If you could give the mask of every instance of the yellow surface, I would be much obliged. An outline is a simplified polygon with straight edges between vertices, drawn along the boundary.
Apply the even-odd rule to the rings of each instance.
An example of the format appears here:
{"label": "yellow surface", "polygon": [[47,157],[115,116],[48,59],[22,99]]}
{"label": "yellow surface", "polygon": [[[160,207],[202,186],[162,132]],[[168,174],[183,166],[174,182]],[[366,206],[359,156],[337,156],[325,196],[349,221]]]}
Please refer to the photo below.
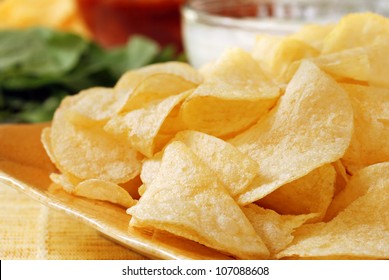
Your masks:
{"label": "yellow surface", "polygon": [[98,232],[85,224],[57,211],[50,209],[20,192],[10,187],[0,183],[0,259],[37,259],[42,260],[49,259],[64,260],[85,259],[89,260],[120,259],[144,259],[146,258],[107,239]]}

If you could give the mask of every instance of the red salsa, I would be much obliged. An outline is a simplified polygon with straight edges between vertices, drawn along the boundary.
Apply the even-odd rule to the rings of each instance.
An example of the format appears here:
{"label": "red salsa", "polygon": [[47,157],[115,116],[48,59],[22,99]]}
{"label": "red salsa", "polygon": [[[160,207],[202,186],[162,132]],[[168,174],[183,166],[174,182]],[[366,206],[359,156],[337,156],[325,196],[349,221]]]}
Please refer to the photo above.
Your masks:
{"label": "red salsa", "polygon": [[163,46],[170,44],[174,44],[179,50],[182,50],[180,19],[180,7],[184,0],[78,0],[78,4],[82,15],[87,26],[90,30],[96,41],[105,47],[111,47],[120,45],[126,42],[131,35],[140,34],[147,36],[157,41]]}

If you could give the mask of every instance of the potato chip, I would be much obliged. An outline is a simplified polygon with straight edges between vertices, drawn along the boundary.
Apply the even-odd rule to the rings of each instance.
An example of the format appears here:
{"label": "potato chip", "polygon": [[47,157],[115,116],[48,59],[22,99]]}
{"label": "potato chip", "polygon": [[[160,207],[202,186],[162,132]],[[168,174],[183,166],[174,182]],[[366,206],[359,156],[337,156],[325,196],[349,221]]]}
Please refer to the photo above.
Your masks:
{"label": "potato chip", "polygon": [[338,160],[331,164],[334,166],[336,172],[336,176],[335,185],[334,195],[336,195],[345,188],[345,187],[349,181],[350,177],[350,175],[348,174],[346,169],[341,160]]}
{"label": "potato chip", "polygon": [[96,125],[102,125],[116,114],[120,109],[123,105],[116,97],[112,88],[94,87],[81,91],[78,95],[77,99],[74,98],[69,107],[66,116],[69,120],[71,122],[77,125],[83,125],[87,126]]}
{"label": "potato chip", "polygon": [[98,200],[106,201],[126,207],[134,206],[135,202],[132,198],[128,192],[118,185],[111,182],[97,179],[89,179],[82,182],[75,186],[72,192],[75,195]]}
{"label": "potato chip", "polygon": [[261,69],[252,57],[244,51],[239,49],[230,49],[225,52],[212,68],[212,72],[184,103],[181,109],[182,117],[189,129],[204,132],[216,136],[225,137],[243,130],[253,124],[271,108],[275,103],[280,93],[280,89],[273,84],[270,80],[266,78]]}
{"label": "potato chip", "polygon": [[314,48],[318,51],[321,52],[323,47],[324,41],[323,39],[332,31],[335,26],[334,24],[307,24],[302,27],[301,27],[299,31],[290,35],[289,37],[295,39],[302,41]]}
{"label": "potato chip", "polygon": [[178,133],[174,139],[183,143],[212,170],[227,189],[231,196],[235,196],[244,191],[256,175],[258,168],[258,164],[249,157],[230,144],[216,137],[195,131],[183,131]]}
{"label": "potato chip", "polygon": [[145,188],[151,184],[153,180],[157,177],[161,164],[163,152],[159,152],[154,155],[154,157],[144,160],[142,166],[140,177]]}
{"label": "potato chip", "polygon": [[323,165],[337,160],[342,156],[349,145],[353,128],[353,112],[347,95],[341,87],[330,77],[321,71],[313,64],[306,60],[301,66],[291,82],[289,83],[285,93],[276,107],[264,118],[255,125],[230,141],[234,145],[259,163],[258,177],[253,182],[249,190],[238,197],[238,202],[244,205],[260,199],[285,184],[301,178],[313,170]]}
{"label": "potato chip", "polygon": [[326,164],[312,171],[303,177],[284,185],[258,201],[260,206],[274,210],[280,214],[298,215],[301,214],[318,213],[314,220],[312,218],[311,222],[321,220],[324,216],[333,198],[336,175],[334,167],[330,164]]}
{"label": "potato chip", "polygon": [[69,122],[64,116],[66,110],[60,109],[56,111],[51,128],[51,140],[53,155],[58,163],[58,167],[62,173],[69,173],[83,180],[90,179],[98,179],[120,183],[127,181],[139,174],[140,170],[140,157],[136,151],[126,145],[127,142],[111,135],[106,132],[99,126],[91,127],[79,127]]}
{"label": "potato chip", "polygon": [[195,241],[220,251],[242,258],[266,258],[269,253],[262,241],[256,234],[252,226],[245,216],[240,208],[223,187],[218,182],[214,174],[182,143],[175,141],[168,145],[164,152],[160,169],[158,175],[147,188],[137,204],[128,210],[132,217],[130,225],[137,227],[150,227],[166,231]]}
{"label": "potato chip", "polygon": [[[157,135],[165,120],[172,110],[190,94],[189,92],[185,92],[178,95],[174,95],[161,100],[157,100],[148,104],[144,107],[130,112],[123,115],[118,115],[110,119],[104,128],[104,130],[117,136],[124,139],[128,145],[135,149],[147,157],[152,157],[155,151],[155,147],[157,146],[156,139]],[[170,139],[161,139],[165,143]],[[169,137],[172,138],[174,134]]]}
{"label": "potato chip", "polygon": [[262,208],[254,204],[250,204],[242,208],[244,213],[251,223],[257,233],[262,239],[270,252],[270,257],[274,258],[275,254],[283,249],[292,242],[294,236],[292,235],[293,231],[309,220],[317,216],[314,213],[306,215],[281,215],[272,210]]}
{"label": "potato chip", "polygon": [[361,196],[365,195],[367,191],[371,188],[384,188],[389,186],[389,161],[382,163],[374,164],[362,169],[358,173],[353,176],[343,191],[341,192],[335,197],[327,211],[325,219],[328,221],[335,217],[339,213],[343,210],[355,200]]}
{"label": "potato chip", "polygon": [[334,53],[345,50],[358,47],[366,47],[374,44],[382,38],[389,39],[389,19],[383,16],[368,12],[366,13],[355,13],[344,16],[340,21],[325,38],[322,52],[323,54]]}
{"label": "potato chip", "polygon": [[80,179],[68,173],[60,173],[62,174],[55,173],[51,173],[50,175],[50,179],[55,183],[58,185],[59,185],[66,191],[70,193],[72,193],[74,189],[81,181]]}
{"label": "potato chip", "polygon": [[42,130],[41,135],[41,142],[51,162],[55,165],[57,165],[56,159],[54,157],[51,144],[51,129],[50,127],[46,127]]}
{"label": "potato chip", "polygon": [[140,175],[139,175],[134,178],[124,183],[117,184],[121,187],[127,191],[133,199],[139,199],[140,195],[139,194],[139,189],[142,185],[142,181],[141,180]]}
{"label": "potato chip", "polygon": [[167,62],[147,66],[140,69],[129,71],[123,75],[115,86],[115,90],[118,96],[117,98],[123,101],[124,105],[121,109],[122,114],[140,108],[145,104],[152,101],[164,98],[181,93],[194,88],[202,81],[201,75],[193,68],[187,64],[179,62]]}
{"label": "potato chip", "polygon": [[261,67],[265,70],[270,77],[275,77],[280,82],[288,82],[288,78],[287,75],[289,67],[294,61],[298,61],[304,58],[308,58],[317,56],[320,53],[314,48],[302,41],[291,37],[283,37],[271,35],[261,35],[257,37],[252,53],[253,57],[259,62]]}
{"label": "potato chip", "polygon": [[[280,258],[290,257],[311,258],[360,258],[389,259],[389,213],[386,206],[389,205],[389,179],[387,171],[383,178],[382,172],[376,172],[377,166],[369,170],[365,169],[360,172],[367,172],[350,183],[355,186],[359,186],[360,189],[369,189],[364,195],[360,196],[351,203],[332,220],[327,223],[321,223],[305,225],[295,231],[295,238],[291,245],[277,255]],[[389,167],[386,163],[386,171]]]}
{"label": "potato chip", "polygon": [[366,166],[380,162],[389,161],[389,88],[379,88],[357,85],[343,84],[342,86],[349,95],[354,112],[354,131],[350,145],[342,158],[342,162],[346,167],[349,173],[353,174],[360,169]]}
{"label": "potato chip", "polygon": [[385,65],[389,64],[389,59],[385,52],[389,46],[389,38],[388,41],[374,44],[364,47],[353,48],[344,50],[339,52],[322,55],[312,59],[313,62],[326,72],[333,76],[340,82],[349,80],[353,83],[362,84],[367,84],[377,86],[389,87],[389,83],[387,77],[389,75],[389,71]]}

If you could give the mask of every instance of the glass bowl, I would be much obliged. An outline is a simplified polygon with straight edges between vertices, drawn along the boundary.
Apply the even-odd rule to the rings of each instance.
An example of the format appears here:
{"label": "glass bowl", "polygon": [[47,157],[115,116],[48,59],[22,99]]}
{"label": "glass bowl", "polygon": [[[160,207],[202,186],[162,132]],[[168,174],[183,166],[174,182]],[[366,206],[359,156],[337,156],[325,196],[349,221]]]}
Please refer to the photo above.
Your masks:
{"label": "glass bowl", "polygon": [[223,50],[230,47],[240,47],[247,50],[251,50],[257,34],[263,33],[284,35],[296,32],[302,25],[310,23],[328,23],[337,21],[345,14],[353,12],[371,11],[375,9],[376,1],[365,0],[244,0],[189,0],[182,6],[182,29],[184,46],[189,62],[197,68],[219,57]]}

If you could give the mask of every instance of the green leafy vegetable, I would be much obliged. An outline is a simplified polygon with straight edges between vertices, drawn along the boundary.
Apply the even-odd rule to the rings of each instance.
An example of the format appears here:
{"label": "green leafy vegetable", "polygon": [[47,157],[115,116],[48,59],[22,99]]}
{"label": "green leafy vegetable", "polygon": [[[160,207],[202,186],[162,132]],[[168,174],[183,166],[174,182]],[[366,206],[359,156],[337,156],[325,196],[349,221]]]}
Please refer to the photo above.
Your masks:
{"label": "green leafy vegetable", "polygon": [[132,37],[126,45],[120,47],[107,50],[94,43],[74,34],[52,30],[47,28],[32,28],[24,30],[6,30],[0,31],[0,122],[38,122],[51,120],[53,113],[64,96],[76,93],[83,89],[95,86],[107,86],[112,87],[124,72],[152,63],[182,59],[176,55],[175,48],[167,47],[161,50],[155,42],[145,37]]}

